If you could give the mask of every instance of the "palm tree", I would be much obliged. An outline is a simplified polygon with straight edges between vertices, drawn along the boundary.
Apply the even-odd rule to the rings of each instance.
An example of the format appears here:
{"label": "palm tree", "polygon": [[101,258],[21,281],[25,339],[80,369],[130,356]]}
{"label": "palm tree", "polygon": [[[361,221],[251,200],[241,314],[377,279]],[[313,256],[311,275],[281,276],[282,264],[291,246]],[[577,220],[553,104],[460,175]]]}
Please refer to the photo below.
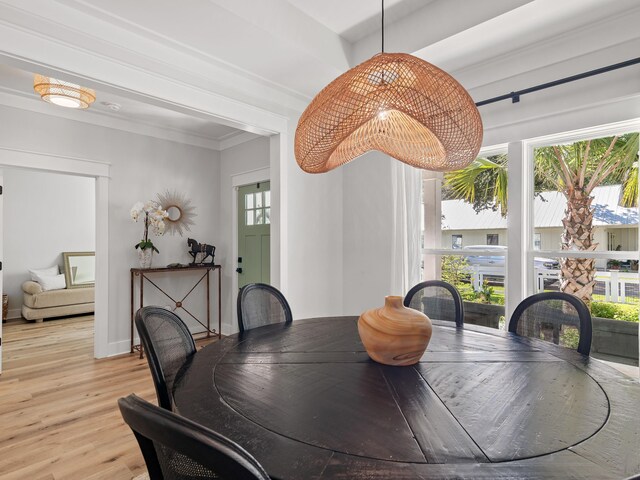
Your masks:
{"label": "palm tree", "polygon": [[[595,187],[601,185],[622,184],[620,204],[624,206],[638,206],[638,133],[583,141],[571,144],[543,147],[535,150],[534,181],[536,193],[553,190],[563,193],[567,201],[563,221],[563,232],[561,236],[561,249],[566,250],[593,251],[598,246],[593,240],[593,221],[592,192]],[[487,208],[499,209],[504,217],[507,211],[507,163],[506,154],[484,158],[479,158],[465,169],[445,174],[443,198],[462,199],[473,204],[476,211]],[[579,297],[590,305],[595,279],[595,259],[563,258],[561,262],[561,290]]]}

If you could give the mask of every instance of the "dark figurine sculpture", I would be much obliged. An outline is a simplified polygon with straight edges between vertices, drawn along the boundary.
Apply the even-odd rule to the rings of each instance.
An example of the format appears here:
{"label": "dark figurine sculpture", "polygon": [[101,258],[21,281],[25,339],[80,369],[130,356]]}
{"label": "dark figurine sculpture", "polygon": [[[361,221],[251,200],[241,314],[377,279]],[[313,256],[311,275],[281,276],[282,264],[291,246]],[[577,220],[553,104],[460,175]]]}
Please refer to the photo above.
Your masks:
{"label": "dark figurine sculpture", "polygon": [[[199,243],[194,239],[188,238],[187,243],[190,248],[189,254],[193,256],[193,262],[189,265],[204,265],[206,260],[210,255],[211,259],[209,265],[214,265],[215,246],[206,244]],[[197,255],[199,254],[203,254],[203,256],[200,261],[201,262],[196,263]]]}

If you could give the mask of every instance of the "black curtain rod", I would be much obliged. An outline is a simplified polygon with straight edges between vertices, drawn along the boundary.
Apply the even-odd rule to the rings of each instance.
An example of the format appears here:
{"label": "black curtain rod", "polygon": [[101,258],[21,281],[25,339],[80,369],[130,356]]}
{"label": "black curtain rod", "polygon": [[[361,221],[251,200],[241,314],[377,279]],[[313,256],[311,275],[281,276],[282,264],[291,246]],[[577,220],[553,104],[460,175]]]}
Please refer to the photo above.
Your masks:
{"label": "black curtain rod", "polygon": [[520,96],[526,94],[582,79],[634,65],[640,63],[640,57],[638,57],[633,59],[592,70],[550,82],[538,85],[532,87],[502,95],[478,102],[474,105],[478,107],[508,99],[512,99],[512,103],[516,103],[520,101]]}

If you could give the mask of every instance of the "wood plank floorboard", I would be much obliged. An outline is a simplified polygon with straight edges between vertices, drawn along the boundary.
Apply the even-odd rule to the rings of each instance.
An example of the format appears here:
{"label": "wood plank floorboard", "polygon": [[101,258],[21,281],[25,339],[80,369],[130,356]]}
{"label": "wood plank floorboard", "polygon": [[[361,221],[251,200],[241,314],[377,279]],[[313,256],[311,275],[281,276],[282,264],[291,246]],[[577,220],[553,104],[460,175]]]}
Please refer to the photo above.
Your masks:
{"label": "wood plank floorboard", "polygon": [[[133,393],[157,405],[155,393],[146,359],[139,359],[137,354],[98,360],[93,359],[93,315],[45,321],[41,323],[9,322],[3,325],[3,372],[0,376],[0,480],[129,480],[145,472],[146,468],[135,438],[121,417],[117,405],[117,399]],[[201,340],[195,343],[200,347],[212,341]]]}

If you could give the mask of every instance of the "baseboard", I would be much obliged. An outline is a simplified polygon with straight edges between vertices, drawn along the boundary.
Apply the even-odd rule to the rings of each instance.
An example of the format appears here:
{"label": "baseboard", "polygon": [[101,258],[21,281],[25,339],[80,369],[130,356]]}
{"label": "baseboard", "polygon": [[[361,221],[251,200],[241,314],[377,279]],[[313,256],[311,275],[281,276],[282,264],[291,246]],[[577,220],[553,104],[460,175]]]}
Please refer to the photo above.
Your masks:
{"label": "baseboard", "polygon": [[109,357],[123,354],[130,353],[130,340],[123,340],[125,341],[113,342],[108,344],[107,355]]}
{"label": "baseboard", "polygon": [[[120,355],[130,353],[130,340],[122,340],[124,341],[112,342],[108,344],[108,351],[107,355],[108,357]],[[229,335],[234,334],[238,332],[237,326],[230,324],[226,323],[222,323],[222,334],[226,336]],[[139,344],[139,339],[134,337],[134,344]]]}
{"label": "baseboard", "polygon": [[7,313],[7,319],[17,319],[21,318],[21,309],[19,308],[17,309],[9,309]]}
{"label": "baseboard", "polygon": [[226,336],[238,333],[238,329],[237,325],[233,325],[228,323],[222,323],[221,330],[222,335]]}

